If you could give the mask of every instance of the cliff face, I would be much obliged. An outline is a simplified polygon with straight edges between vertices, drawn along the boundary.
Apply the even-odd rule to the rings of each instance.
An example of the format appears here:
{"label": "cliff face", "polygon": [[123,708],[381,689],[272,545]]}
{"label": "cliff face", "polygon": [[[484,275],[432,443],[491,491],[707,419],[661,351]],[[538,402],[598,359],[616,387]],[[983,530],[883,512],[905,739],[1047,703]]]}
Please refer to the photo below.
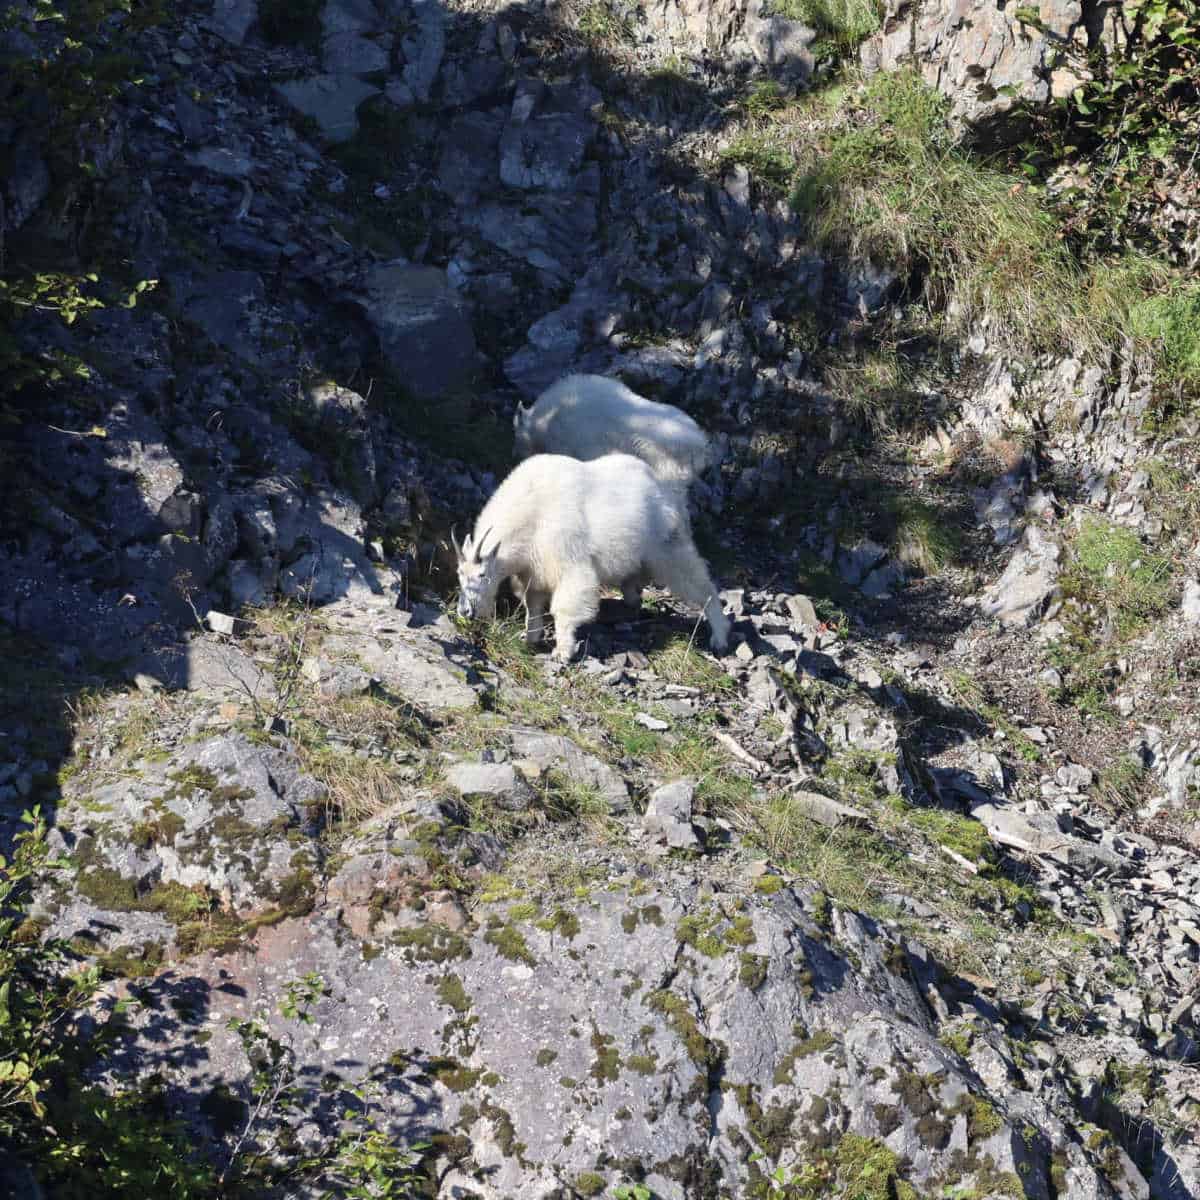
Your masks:
{"label": "cliff face", "polygon": [[[107,19],[82,53],[44,19],[8,28],[1,143],[8,394],[0,411],[1,800],[9,844],[23,809],[39,803],[60,868],[37,876],[22,935],[58,939],[106,972],[79,1033],[98,1047],[79,1078],[178,1114],[204,1167],[192,1193],[480,1196],[1190,1197],[1200,1190],[1195,1022],[1200,937],[1196,813],[1194,421],[1186,413],[1161,435],[1162,394],[1142,340],[1073,346],[1022,337],[927,258],[833,236],[821,167],[872,135],[861,178],[889,169],[903,132],[936,110],[935,177],[1021,100],[1045,103],[1076,85],[1057,40],[1118,45],[1111,11],[1044,9],[1038,33],[994,5],[891,6],[858,52],[870,78],[830,89],[830,31],[785,5],[483,7],[359,0],[302,5],[208,0]],[[455,578],[444,535],[472,518],[510,466],[511,412],[566,371],[598,371],[685,409],[714,434],[718,463],[695,488],[695,526],[736,626],[733,652],[713,660],[685,610],[659,593],[636,615],[607,600],[581,665],[557,673],[519,647],[512,624],[466,631],[445,615]],[[878,89],[905,67],[946,98],[942,110]],[[45,1194],[69,1193],[70,1166],[37,1153]],[[96,101],[71,124],[58,72]],[[110,96],[101,65],[120,50],[122,69]],[[115,1001],[138,999],[116,1039]]]}

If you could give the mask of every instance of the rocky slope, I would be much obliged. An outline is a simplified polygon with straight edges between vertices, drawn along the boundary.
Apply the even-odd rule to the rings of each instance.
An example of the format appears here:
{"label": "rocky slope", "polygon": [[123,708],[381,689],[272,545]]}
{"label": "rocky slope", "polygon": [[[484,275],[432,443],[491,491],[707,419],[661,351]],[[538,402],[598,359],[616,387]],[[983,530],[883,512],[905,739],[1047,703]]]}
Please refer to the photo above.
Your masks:
{"label": "rocky slope", "polygon": [[[812,313],[826,343],[883,336],[908,294],[887,270],[817,253],[790,207],[723,149],[740,128],[745,80],[764,72],[793,88],[813,75],[812,31],[759,5],[569,10],[334,0],[282,23],[278,6],[224,0],[181,6],[131,40],[144,75],[82,139],[90,181],[66,188],[29,122],[4,123],[6,251],[92,268],[122,293],[153,279],[132,308],[113,302],[69,326],[32,312],[11,331],[27,353],[75,355],[91,368],[87,383],[50,390],[3,441],[0,632],[10,673],[0,697],[0,796],[7,818],[38,802],[70,867],[40,888],[32,917],[111,973],[95,1021],[123,994],[139,999],[122,1042],[93,1068],[109,1081],[154,1080],[216,1163],[315,1154],[363,1106],[438,1196],[760,1196],[1194,1196],[1200,1187],[1195,1027],[1200,937],[1194,801],[1199,741],[1191,660],[1198,616],[1186,421],[1169,442],[1149,440],[1150,372],[1130,349],[1105,369],[1075,359],[1014,357],[989,327],[929,365],[917,391],[926,433],[905,449],[864,439],[820,369]],[[583,664],[559,674],[519,650],[509,628],[463,632],[443,614],[453,575],[441,536],[477,510],[506,468],[512,407],[567,369],[605,371],[686,408],[717,435],[722,463],[698,488],[698,528],[725,582],[737,645],[720,663],[692,646],[693,622],[661,595],[636,616],[606,605]],[[1144,547],[1101,580],[1174,560],[1153,621],[1124,626],[1125,595],[1101,590],[1079,549],[1099,520]],[[954,521],[963,553],[922,579],[894,517],[916,498]],[[907,32],[967,121],[989,117],[956,81],[968,20],[940,42],[925,7]],[[256,1047],[276,1037],[295,1055],[291,1100],[256,1108]],[[309,1025],[277,1005],[291,982],[316,975]],[[895,66],[899,13],[863,51],[871,66]],[[1108,639],[1074,652],[1084,614]],[[344,1110],[328,1098],[363,1083],[368,1098]],[[1019,81],[1001,53],[990,85]]]}

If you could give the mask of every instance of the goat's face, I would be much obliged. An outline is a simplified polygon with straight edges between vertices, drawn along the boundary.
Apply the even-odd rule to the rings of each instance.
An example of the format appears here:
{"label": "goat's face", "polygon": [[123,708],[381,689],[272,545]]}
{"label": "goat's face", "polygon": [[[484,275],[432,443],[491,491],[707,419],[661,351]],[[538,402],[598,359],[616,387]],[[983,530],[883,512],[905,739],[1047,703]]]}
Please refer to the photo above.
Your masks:
{"label": "goat's face", "polygon": [[529,419],[532,409],[525,409],[519,403],[513,421],[514,436],[513,443],[514,457],[518,460],[522,460],[533,454],[534,448],[531,431],[529,425]]}
{"label": "goat's face", "polygon": [[484,532],[477,544],[469,533],[460,547],[451,531],[451,537],[458,558],[457,567],[459,587],[458,614],[467,619],[492,619],[495,609],[495,599],[500,581],[500,569],[498,557],[499,542],[484,553],[484,547],[490,530]]}

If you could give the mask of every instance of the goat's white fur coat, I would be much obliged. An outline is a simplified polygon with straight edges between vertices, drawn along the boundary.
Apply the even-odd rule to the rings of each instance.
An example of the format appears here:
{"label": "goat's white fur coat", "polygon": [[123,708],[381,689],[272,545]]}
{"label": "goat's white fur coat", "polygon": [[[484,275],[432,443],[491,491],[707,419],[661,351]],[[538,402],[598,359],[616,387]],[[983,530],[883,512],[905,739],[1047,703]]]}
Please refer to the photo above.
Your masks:
{"label": "goat's white fur coat", "polygon": [[561,454],[587,461],[613,452],[631,454],[647,463],[658,478],[666,482],[689,484],[708,466],[711,452],[706,434],[686,413],[676,407],[645,399],[616,379],[598,375],[578,374],[565,377],[547,388],[528,410],[519,406],[514,418],[514,445],[518,459],[537,453]]}
{"label": "goat's white fur coat", "polygon": [[665,587],[683,601],[702,608],[710,626],[712,648],[719,653],[727,646],[729,626],[711,577],[692,540],[685,499],[677,489],[658,480],[644,461],[625,454],[612,454],[587,462],[559,455],[537,455],[515,467],[481,511],[473,532],[459,549],[460,614],[467,617],[491,618],[500,582],[507,577],[526,608],[526,639],[533,645],[541,641],[547,603],[556,624],[555,658],[567,661],[578,653],[577,628],[597,616],[601,588],[619,586],[629,604],[640,604],[640,585],[650,581]]}

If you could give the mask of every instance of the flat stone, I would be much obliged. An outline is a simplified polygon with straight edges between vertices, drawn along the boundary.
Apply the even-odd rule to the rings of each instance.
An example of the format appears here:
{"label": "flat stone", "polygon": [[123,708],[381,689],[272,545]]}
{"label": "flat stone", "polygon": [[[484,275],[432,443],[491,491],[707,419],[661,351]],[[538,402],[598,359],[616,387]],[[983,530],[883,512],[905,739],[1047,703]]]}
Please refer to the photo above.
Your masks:
{"label": "flat stone", "polygon": [[380,264],[371,269],[365,281],[365,298],[360,300],[379,338],[382,351],[411,391],[421,398],[436,398],[469,385],[477,366],[476,346],[471,324],[461,298],[448,284],[444,270],[404,264]]}
{"label": "flat stone", "polygon": [[242,179],[250,175],[257,167],[255,160],[235,150],[224,147],[205,147],[188,153],[185,158],[192,165],[207,170],[221,177]]}
{"label": "flat stone", "polygon": [[1035,525],[1029,525],[1020,544],[999,580],[984,592],[980,606],[983,615],[1010,626],[1027,626],[1038,622],[1058,592],[1060,546],[1054,538]]}
{"label": "flat stone", "polygon": [[869,822],[869,815],[863,811],[830,798],[820,793],[808,791],[798,791],[791,794],[791,802],[808,818],[828,827],[836,827],[848,823],[865,824]]}
{"label": "flat stone", "polygon": [[342,634],[331,635],[324,640],[324,652],[330,656],[343,656],[354,661],[379,681],[382,688],[399,699],[411,701],[418,709],[435,712],[476,707],[478,695],[432,640],[413,634],[399,633],[391,638],[382,635],[358,637]]}
{"label": "flat stone", "polygon": [[596,790],[607,800],[610,811],[615,814],[628,811],[630,804],[628,787],[618,772],[594,756],[587,753],[565,736],[545,733],[539,730],[518,728],[510,731],[509,739],[514,756],[534,762],[543,769],[553,767],[563,771],[571,780]]}
{"label": "flat stone", "polygon": [[534,791],[519,773],[513,763],[483,763],[465,762],[452,765],[445,772],[446,781],[466,799],[483,798],[493,800],[502,808],[509,811],[519,811],[529,807],[535,796]]}
{"label": "flat stone", "polygon": [[1190,579],[1185,582],[1182,597],[1181,611],[1184,619],[1190,624],[1200,624],[1200,580]]}
{"label": "flat stone", "polygon": [[690,848],[699,846],[700,842],[691,822],[695,787],[690,781],[680,780],[660,786],[651,793],[643,819],[643,826],[650,835],[664,839],[671,848]]}
{"label": "flat stone", "polygon": [[316,121],[325,137],[335,143],[350,140],[358,132],[357,109],[368,97],[380,94],[380,90],[349,73],[317,75],[276,85],[275,91],[296,110]]}
{"label": "flat stone", "polygon": [[654,731],[665,731],[670,729],[670,723],[643,712],[638,712],[635,716],[636,723],[649,730]]}
{"label": "flat stone", "polygon": [[801,594],[788,596],[785,604],[792,621],[802,627],[815,628],[821,624],[812,601],[808,596]]}

